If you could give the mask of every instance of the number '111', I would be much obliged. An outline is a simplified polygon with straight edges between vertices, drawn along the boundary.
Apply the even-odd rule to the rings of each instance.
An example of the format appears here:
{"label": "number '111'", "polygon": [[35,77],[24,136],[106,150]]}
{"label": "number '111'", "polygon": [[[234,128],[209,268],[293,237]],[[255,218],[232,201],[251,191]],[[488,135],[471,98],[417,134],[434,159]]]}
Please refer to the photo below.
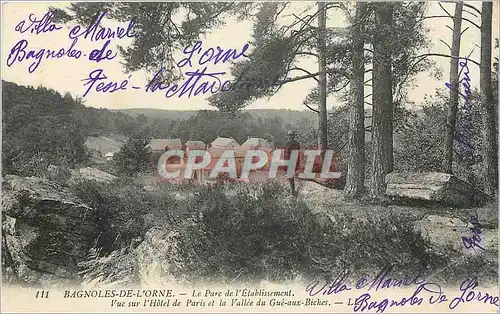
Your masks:
{"label": "number '111'", "polygon": [[35,297],[36,298],[48,298],[49,296],[49,291],[48,291],[40,290],[42,291],[37,291]]}

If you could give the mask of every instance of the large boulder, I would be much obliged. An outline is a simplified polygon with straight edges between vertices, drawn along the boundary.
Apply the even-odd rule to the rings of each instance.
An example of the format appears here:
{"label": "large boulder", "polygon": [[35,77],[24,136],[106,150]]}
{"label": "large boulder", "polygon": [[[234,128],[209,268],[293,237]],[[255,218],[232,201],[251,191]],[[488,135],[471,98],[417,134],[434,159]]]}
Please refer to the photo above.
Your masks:
{"label": "large boulder", "polygon": [[3,259],[20,281],[29,284],[68,283],[76,279],[78,270],[77,263],[85,257],[100,233],[97,212],[85,204],[65,188],[47,180],[36,177],[29,177],[25,178],[13,175],[8,175],[3,179],[2,214],[3,218],[2,229],[5,242],[1,244],[7,249]]}
{"label": "large boulder", "polygon": [[386,181],[387,185],[386,194],[391,197],[398,199],[403,199],[445,204],[457,206],[468,206],[479,203],[486,199],[486,195],[480,193],[476,191],[467,183],[450,174],[434,172],[420,173],[405,173],[391,172],[386,177]]}

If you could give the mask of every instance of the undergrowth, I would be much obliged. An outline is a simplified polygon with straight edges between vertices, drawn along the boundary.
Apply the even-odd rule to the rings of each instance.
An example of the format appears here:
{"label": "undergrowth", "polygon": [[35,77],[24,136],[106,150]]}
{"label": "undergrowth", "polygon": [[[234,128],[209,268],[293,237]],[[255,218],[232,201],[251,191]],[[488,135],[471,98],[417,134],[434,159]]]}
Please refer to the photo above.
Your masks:
{"label": "undergrowth", "polygon": [[166,254],[164,262],[169,264],[171,275],[182,282],[225,283],[293,280],[300,278],[307,280],[320,277],[332,278],[344,270],[349,270],[358,277],[372,277],[385,267],[392,265],[391,275],[397,278],[409,277],[421,274],[449,282],[457,281],[479,269],[486,270],[480,275],[496,279],[496,266],[483,259],[468,259],[458,264],[458,256],[444,248],[442,252],[428,249],[429,245],[413,227],[413,223],[406,214],[395,211],[381,211],[376,214],[362,217],[340,207],[330,210],[327,219],[315,213],[299,198],[290,197],[287,186],[270,182],[249,185],[244,183],[218,184],[214,186],[180,185],[162,185],[151,191],[145,191],[138,182],[120,181],[111,185],[82,182],[72,188],[80,198],[102,211],[104,224],[110,228],[108,238],[112,241],[105,258],[99,262],[83,264],[87,281],[99,274],[109,278],[137,275],[132,264],[117,273],[116,264],[127,265],[123,258],[135,259],[133,251],[123,250],[134,242],[139,242],[153,226],[178,232],[176,245],[178,249],[176,255]]}

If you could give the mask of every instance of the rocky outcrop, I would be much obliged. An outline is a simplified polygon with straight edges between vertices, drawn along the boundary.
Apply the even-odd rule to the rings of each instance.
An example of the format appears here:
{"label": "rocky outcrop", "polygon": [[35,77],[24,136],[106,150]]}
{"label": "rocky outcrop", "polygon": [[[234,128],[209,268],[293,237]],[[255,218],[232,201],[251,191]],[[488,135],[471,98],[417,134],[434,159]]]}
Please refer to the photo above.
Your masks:
{"label": "rocky outcrop", "polygon": [[9,263],[10,269],[20,281],[29,284],[68,283],[77,278],[77,263],[83,259],[93,245],[99,233],[97,221],[98,217],[95,210],[87,206],[67,189],[45,179],[34,177],[25,178],[13,175],[7,175],[3,182],[2,212],[3,220],[2,227],[5,243],[1,244],[6,248],[5,262]]}
{"label": "rocky outcrop", "polygon": [[71,171],[61,166],[49,165],[47,169],[48,178],[53,181],[59,183],[65,183],[71,176]]}
{"label": "rocky outcrop", "polygon": [[451,252],[459,253],[464,256],[469,256],[480,255],[485,258],[492,258],[496,260],[498,252],[498,229],[486,229],[482,227],[478,229],[480,233],[475,238],[474,245],[469,245],[472,243],[466,240],[465,245],[462,237],[473,239],[474,237],[473,224],[454,217],[446,217],[435,215],[430,215],[414,223],[414,230],[422,235],[422,236],[429,244],[429,249],[435,252],[440,252],[445,255]]}
{"label": "rocky outcrop", "polygon": [[82,261],[79,265],[82,269],[81,273],[82,277],[82,281],[81,286],[85,289],[104,289],[130,287],[136,286],[139,283],[137,255],[132,244],[131,245],[118,250],[113,251],[109,254],[101,257],[98,250],[92,250],[92,254],[89,254],[88,260]]}
{"label": "rocky outcrop", "polygon": [[178,278],[173,278],[169,271],[170,265],[173,261],[176,253],[177,248],[176,246],[178,233],[157,228],[153,228],[146,233],[144,240],[136,249],[137,259],[139,267],[139,275],[141,284],[151,286],[160,286],[165,284],[176,282]]}
{"label": "rocky outcrop", "polygon": [[464,207],[472,205],[482,201],[480,193],[476,191],[469,185],[450,174],[434,172],[422,173],[400,173],[395,172],[387,174],[386,179],[387,186],[386,193],[390,198],[403,199],[445,204]]}
{"label": "rocky outcrop", "polygon": [[144,238],[137,238],[133,239],[130,245],[121,249],[116,250],[105,256],[98,256],[93,254],[88,260],[83,261],[79,264],[82,268],[82,287],[89,289],[119,288],[124,286],[131,287],[138,285],[144,287],[159,287],[170,286],[176,283],[182,282],[182,279],[174,276],[171,271],[172,266],[178,266],[182,269],[182,265],[174,265],[176,261],[177,248],[176,244],[179,233],[174,231],[170,231],[155,227],[149,230],[146,234]]}
{"label": "rocky outcrop", "polygon": [[102,183],[110,183],[114,181],[117,177],[113,175],[95,168],[90,167],[86,167],[78,170],[79,171],[74,171],[74,172],[71,179],[74,181],[79,179],[90,180],[96,181]]}

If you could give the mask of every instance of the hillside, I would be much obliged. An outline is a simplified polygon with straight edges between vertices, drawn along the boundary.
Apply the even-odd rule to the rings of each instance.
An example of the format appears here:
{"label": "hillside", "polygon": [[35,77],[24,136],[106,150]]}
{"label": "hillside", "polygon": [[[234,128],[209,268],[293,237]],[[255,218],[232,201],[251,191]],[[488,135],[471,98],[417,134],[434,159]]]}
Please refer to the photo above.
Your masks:
{"label": "hillside", "polygon": [[157,138],[179,138],[185,142],[189,140],[200,140],[209,143],[219,136],[232,137],[241,143],[251,137],[265,138],[281,147],[287,140],[287,131],[294,130],[304,137],[300,139],[304,144],[316,142],[315,128],[317,121],[315,112],[284,110],[245,110],[240,115],[228,115],[215,110],[189,111],[178,111],[147,109],[114,110],[85,106],[81,99],[75,99],[68,93],[62,95],[56,91],[42,86],[36,87],[19,85],[12,82],[2,81],[2,122],[3,136],[2,141],[4,162],[2,166],[4,173],[28,176],[40,174],[40,169],[47,169],[48,165],[62,165],[70,167],[91,161],[102,163],[103,154],[117,150],[125,140],[118,140],[120,145],[107,139],[118,137],[124,138],[134,137]]}
{"label": "hillside", "polygon": [[[293,123],[301,119],[307,118],[311,121],[316,121],[317,117],[316,113],[308,110],[299,111],[280,109],[250,109],[241,111],[244,113],[249,113],[254,119],[263,118],[261,119],[270,118],[280,118],[289,123]],[[169,110],[146,108],[134,108],[130,109],[110,109],[110,111],[125,113],[133,117],[136,117],[142,114],[149,118],[169,119],[174,120],[186,119],[195,115],[199,112],[195,110],[178,111],[176,110]]]}

